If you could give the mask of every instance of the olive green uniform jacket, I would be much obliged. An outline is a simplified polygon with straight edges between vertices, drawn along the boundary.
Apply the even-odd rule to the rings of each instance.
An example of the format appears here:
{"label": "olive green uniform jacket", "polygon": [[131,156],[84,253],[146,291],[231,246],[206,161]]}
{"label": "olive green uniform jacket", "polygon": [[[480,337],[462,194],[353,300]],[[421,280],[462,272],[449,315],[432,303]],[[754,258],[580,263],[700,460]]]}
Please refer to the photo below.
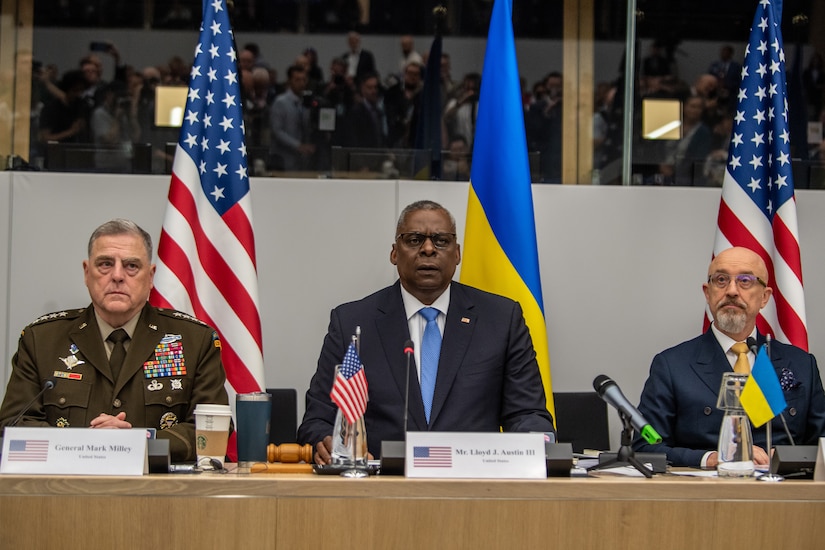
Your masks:
{"label": "olive green uniform jacket", "polygon": [[22,332],[12,363],[13,368],[0,413],[0,427],[10,423],[38,393],[46,380],[54,380],[55,386],[34,403],[18,425],[25,426],[88,427],[92,419],[102,413],[113,415],[126,411],[126,419],[134,427],[157,428],[157,438],[169,439],[172,462],[196,460],[194,407],[199,403],[228,404],[228,399],[224,384],[226,379],[220,356],[220,341],[214,330],[191,316],[177,311],[151,307],[147,304],[143,309],[131,340],[118,381],[113,379],[106,352],[92,306],[45,315],[36,320]]}

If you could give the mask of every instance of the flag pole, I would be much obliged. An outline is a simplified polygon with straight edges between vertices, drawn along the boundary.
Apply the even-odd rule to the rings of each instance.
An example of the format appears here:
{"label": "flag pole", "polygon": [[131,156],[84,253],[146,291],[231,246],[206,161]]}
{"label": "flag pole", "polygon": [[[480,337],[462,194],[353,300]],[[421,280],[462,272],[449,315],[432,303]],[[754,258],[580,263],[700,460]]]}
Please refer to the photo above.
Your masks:
{"label": "flag pole", "polygon": [[[349,446],[351,462],[352,467],[341,472],[341,477],[356,478],[368,477],[368,472],[364,469],[358,467],[357,456],[357,450],[359,431],[366,428],[362,416],[353,423],[349,423],[346,418],[342,418],[342,422],[347,422],[349,435]],[[351,337],[354,346],[360,362],[360,342],[361,328],[360,325],[356,327],[355,334]]]}
{"label": "flag pole", "polygon": [[[766,421],[766,450],[769,460],[769,471],[757,478],[759,481],[778,482],[786,480],[783,476],[770,472],[770,468],[772,461],[772,428],[771,426],[772,420]],[[771,335],[767,333],[765,347],[769,361],[771,356],[770,349],[771,339]],[[783,423],[784,421],[784,417],[782,417]]]}

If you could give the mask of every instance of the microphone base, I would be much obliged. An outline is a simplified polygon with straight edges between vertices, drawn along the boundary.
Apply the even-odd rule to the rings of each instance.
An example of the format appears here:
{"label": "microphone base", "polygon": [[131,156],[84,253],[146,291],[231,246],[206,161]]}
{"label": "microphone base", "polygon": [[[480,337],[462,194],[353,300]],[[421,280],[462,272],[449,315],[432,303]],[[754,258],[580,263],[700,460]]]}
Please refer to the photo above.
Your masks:
{"label": "microphone base", "polygon": [[[650,463],[653,473],[665,473],[667,465],[666,457],[666,453],[650,453],[641,452],[633,454],[636,459],[643,464]],[[631,464],[624,462],[617,461],[617,453],[613,452],[603,452],[599,454],[599,467],[609,462],[614,466],[626,466]]]}
{"label": "microphone base", "polygon": [[150,474],[161,473],[169,473],[170,469],[170,453],[169,440],[165,439],[148,439],[148,469]]}
{"label": "microphone base", "polygon": [[388,441],[386,440],[381,442],[381,454],[380,458],[381,464],[380,475],[404,475],[405,471],[405,459],[406,441]]}
{"label": "microphone base", "polygon": [[545,443],[547,477],[570,477],[573,466],[573,454],[572,443]]}
{"label": "microphone base", "polygon": [[774,452],[771,460],[770,471],[773,474],[778,474],[787,478],[800,479],[813,479],[814,472],[817,454],[817,445],[775,445]]}

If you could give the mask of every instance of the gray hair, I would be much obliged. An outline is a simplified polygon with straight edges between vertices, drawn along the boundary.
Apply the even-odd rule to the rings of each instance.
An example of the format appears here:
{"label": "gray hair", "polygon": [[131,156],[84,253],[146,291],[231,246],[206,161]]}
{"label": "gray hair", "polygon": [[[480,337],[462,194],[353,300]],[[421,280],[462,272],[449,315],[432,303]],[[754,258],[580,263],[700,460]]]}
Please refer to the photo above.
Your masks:
{"label": "gray hair", "polygon": [[448,215],[451,224],[451,228],[455,233],[456,227],[456,223],[452,214],[444,207],[438,203],[430,200],[420,200],[410,204],[403,209],[399,217],[396,228],[396,233],[399,233],[403,224],[405,223],[406,219],[411,213],[422,210],[440,210],[444,212]]}
{"label": "gray hair", "polygon": [[95,229],[90,238],[88,243],[87,252],[88,256],[91,257],[93,245],[98,238],[106,236],[127,235],[134,235],[140,237],[143,241],[150,264],[152,260],[152,240],[150,235],[143,229],[134,222],[130,220],[117,218],[104,223]]}

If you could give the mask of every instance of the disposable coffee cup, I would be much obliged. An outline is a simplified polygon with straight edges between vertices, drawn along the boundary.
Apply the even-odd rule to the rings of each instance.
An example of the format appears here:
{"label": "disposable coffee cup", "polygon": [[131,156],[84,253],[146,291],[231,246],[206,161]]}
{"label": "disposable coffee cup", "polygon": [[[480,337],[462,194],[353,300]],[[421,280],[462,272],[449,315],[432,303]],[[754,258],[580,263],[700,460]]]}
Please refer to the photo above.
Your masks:
{"label": "disposable coffee cup", "polygon": [[269,442],[271,410],[271,395],[263,392],[236,394],[237,438],[238,468],[248,468],[255,463],[267,461],[267,446]]}
{"label": "disposable coffee cup", "polygon": [[217,459],[222,465],[225,460],[231,415],[231,409],[229,405],[211,404],[197,404],[194,411],[196,424],[196,446],[198,466],[202,468],[208,467],[211,459]]}

